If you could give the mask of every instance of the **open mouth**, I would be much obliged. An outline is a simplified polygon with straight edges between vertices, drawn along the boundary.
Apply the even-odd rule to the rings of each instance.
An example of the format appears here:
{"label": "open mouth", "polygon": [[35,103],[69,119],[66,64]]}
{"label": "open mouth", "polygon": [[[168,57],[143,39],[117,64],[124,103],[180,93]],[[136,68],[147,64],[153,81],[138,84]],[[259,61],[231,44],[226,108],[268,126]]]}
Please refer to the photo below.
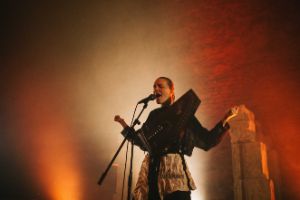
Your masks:
{"label": "open mouth", "polygon": [[154,92],[153,94],[155,95],[155,98],[158,98],[162,96],[162,94]]}

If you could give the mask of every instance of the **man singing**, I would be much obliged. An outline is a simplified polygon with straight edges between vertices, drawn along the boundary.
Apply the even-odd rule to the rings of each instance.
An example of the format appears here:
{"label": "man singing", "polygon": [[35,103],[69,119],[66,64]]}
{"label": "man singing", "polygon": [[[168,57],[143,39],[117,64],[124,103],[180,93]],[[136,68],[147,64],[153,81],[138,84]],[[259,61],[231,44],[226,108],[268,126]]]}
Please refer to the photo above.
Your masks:
{"label": "man singing", "polygon": [[[194,147],[197,147],[206,151],[218,144],[221,140],[222,137],[229,128],[227,121],[237,115],[238,107],[233,107],[215,127],[210,131],[203,127],[202,126],[195,116],[192,117],[184,131],[183,137],[166,151],[154,155],[146,154],[141,166],[135,190],[133,196],[134,200],[191,200],[191,190],[195,190],[196,188],[195,184],[184,158],[184,155],[191,156]],[[171,79],[164,77],[160,77],[155,80],[153,87],[153,93],[159,97],[155,101],[162,106],[161,107],[150,112],[150,113],[144,125],[149,123],[171,107],[175,100],[174,85]],[[145,149],[138,137],[134,133],[128,136],[133,142],[143,150]],[[125,135],[129,128],[122,118],[115,116],[115,121],[121,122],[124,129],[121,134]]]}

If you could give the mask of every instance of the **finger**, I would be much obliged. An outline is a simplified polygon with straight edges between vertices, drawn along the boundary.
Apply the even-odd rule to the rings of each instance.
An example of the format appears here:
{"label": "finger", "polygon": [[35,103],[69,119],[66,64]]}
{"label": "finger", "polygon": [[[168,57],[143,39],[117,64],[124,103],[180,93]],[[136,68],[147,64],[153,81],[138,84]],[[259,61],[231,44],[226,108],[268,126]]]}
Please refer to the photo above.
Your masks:
{"label": "finger", "polygon": [[120,118],[119,114],[118,116],[117,114],[114,118],[114,120],[116,120]]}
{"label": "finger", "polygon": [[232,108],[233,113],[237,113],[238,111],[238,107],[236,106]]}

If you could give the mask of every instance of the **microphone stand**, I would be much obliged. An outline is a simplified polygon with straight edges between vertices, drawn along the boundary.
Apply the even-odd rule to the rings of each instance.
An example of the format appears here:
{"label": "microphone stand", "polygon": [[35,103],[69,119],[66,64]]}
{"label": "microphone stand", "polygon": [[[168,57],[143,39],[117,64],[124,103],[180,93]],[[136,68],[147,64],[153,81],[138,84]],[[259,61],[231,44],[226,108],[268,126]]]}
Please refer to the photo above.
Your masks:
{"label": "microphone stand", "polygon": [[[131,141],[131,155],[129,171],[128,182],[128,187],[127,200],[130,200],[131,194],[132,178],[133,159],[134,153],[134,143],[135,142]],[[140,123],[139,119],[144,110],[147,108],[148,104],[148,102],[144,102],[144,104],[143,108],[140,112],[138,116],[134,121],[133,125],[132,126],[133,128],[136,124],[140,124]]]}
{"label": "microphone stand", "polygon": [[[109,164],[106,169],[101,176],[98,182],[99,185],[101,185],[106,176],[114,161],[118,155],[124,144],[128,138],[129,133],[128,132],[117,150]],[[131,194],[132,176],[133,155],[134,145],[133,141],[132,140],[131,143],[131,155],[129,172],[128,183],[128,189],[127,200],[130,200]],[[135,119],[133,123],[130,127],[130,130],[134,130],[134,126],[137,124],[141,124],[140,123],[139,119],[141,115],[147,107],[148,106],[148,102],[149,101],[145,102],[144,103],[143,109],[140,112],[136,119]]]}

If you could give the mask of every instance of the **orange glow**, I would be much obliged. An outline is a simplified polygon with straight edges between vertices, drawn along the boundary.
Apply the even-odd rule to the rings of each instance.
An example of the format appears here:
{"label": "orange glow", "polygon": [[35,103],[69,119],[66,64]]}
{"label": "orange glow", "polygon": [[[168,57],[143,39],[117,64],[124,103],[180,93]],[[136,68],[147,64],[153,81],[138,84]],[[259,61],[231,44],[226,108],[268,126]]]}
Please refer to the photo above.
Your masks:
{"label": "orange glow", "polygon": [[65,138],[61,137],[57,139],[57,134],[64,134],[68,133],[65,129],[65,133],[62,127],[58,127],[58,130],[53,130],[45,131],[41,130],[40,133],[43,132],[44,136],[41,137],[41,141],[44,141],[43,146],[49,148],[44,148],[40,146],[35,146],[35,148],[40,149],[40,160],[42,168],[38,171],[38,177],[48,192],[50,197],[55,200],[60,200],[79,199],[80,186],[79,181],[78,167],[76,164],[75,156],[72,152],[73,148],[72,147]]}
{"label": "orange glow", "polygon": [[32,172],[31,176],[41,185],[48,198],[55,200],[72,200],[81,199],[80,170],[77,159],[74,141],[71,136],[72,130],[64,109],[62,102],[64,101],[62,95],[56,88],[49,84],[33,83],[29,81],[24,81],[18,89],[16,111],[20,117],[18,122],[21,128],[19,132],[24,133],[19,135],[15,142],[29,150],[25,152],[21,152],[23,157],[27,157],[25,165]]}
{"label": "orange glow", "polygon": [[267,159],[267,152],[266,145],[264,143],[260,143],[261,159],[262,167],[262,171],[266,178],[267,179],[271,178],[269,176],[269,169]]}

